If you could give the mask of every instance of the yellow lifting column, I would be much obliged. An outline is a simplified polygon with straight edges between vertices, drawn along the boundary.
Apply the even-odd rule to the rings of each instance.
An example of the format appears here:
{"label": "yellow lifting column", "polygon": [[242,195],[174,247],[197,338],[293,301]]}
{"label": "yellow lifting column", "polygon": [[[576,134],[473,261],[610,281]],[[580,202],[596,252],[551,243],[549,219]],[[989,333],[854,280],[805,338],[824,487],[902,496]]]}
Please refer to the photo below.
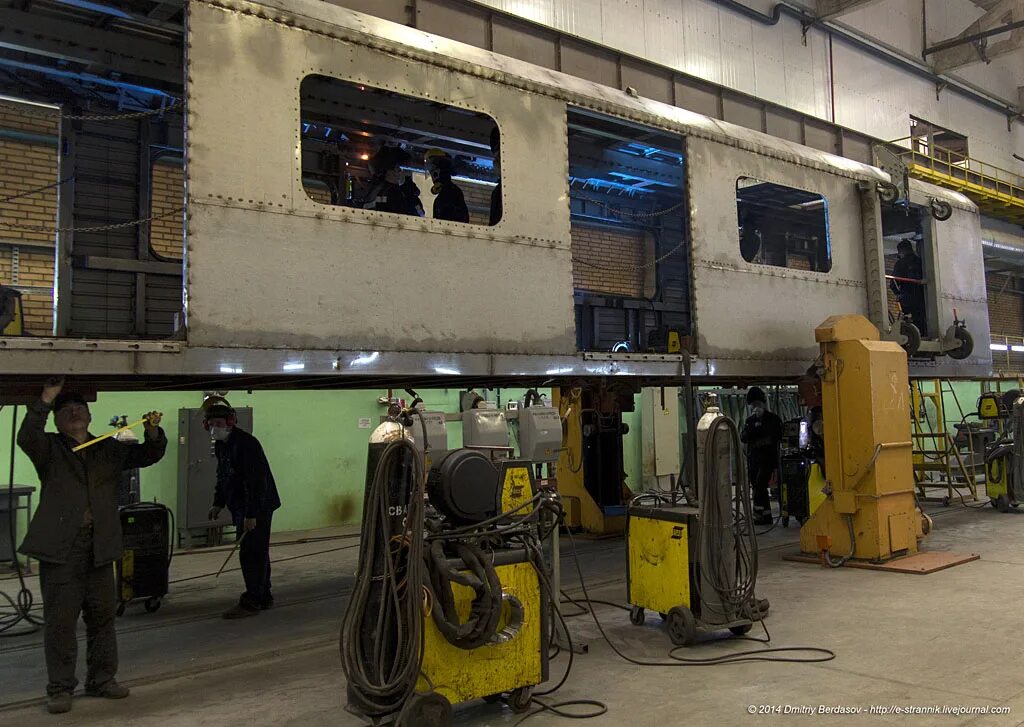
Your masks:
{"label": "yellow lifting column", "polygon": [[918,541],[923,535],[923,523],[915,503],[907,358],[902,348],[894,342],[880,340],[879,330],[861,315],[832,316],[814,331],[821,350],[820,363],[826,490],[828,497],[801,528],[801,551],[810,554],[826,553],[832,566],[851,558],[876,562],[918,552]]}

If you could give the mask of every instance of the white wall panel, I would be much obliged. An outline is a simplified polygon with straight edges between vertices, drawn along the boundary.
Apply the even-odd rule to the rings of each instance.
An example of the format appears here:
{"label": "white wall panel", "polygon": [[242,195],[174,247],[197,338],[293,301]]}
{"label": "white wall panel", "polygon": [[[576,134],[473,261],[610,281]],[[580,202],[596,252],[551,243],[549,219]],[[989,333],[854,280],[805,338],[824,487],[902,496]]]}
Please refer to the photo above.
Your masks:
{"label": "white wall panel", "polygon": [[[601,42],[622,51],[641,57],[645,56],[645,39],[643,30],[644,10],[643,0],[600,0],[602,23],[602,33]],[[598,5],[598,0],[592,0],[591,7]]]}
{"label": "white wall panel", "polygon": [[[726,9],[711,0],[481,0],[484,4],[528,17],[617,50],[642,56],[680,71],[830,121],[834,104],[836,123],[879,138],[898,138],[909,134],[909,115],[915,115],[971,136],[971,152],[989,162],[1017,169],[1012,153],[1024,154],[1024,138],[1019,123],[1008,133],[1004,116],[948,90],[935,97],[935,85],[838,39],[834,40],[831,78],[827,32],[812,27],[804,37],[799,21],[785,14],[776,26],[767,26]],[[984,11],[969,0],[928,0],[924,14],[919,0],[888,0],[842,16],[839,22],[918,59],[923,45],[922,24],[926,21],[929,44],[959,33]],[[1014,99],[1024,76],[1020,54],[962,68],[957,75],[1001,97]],[[775,3],[771,0],[742,0],[760,13],[769,13]]]}
{"label": "white wall panel", "polygon": [[584,3],[577,0],[554,0],[553,6],[555,21],[555,27],[564,32],[596,42],[602,42],[602,3],[598,0],[592,0]]}
{"label": "white wall panel", "polygon": [[673,68],[681,68],[684,63],[684,28],[681,2],[666,3],[661,0],[644,0],[644,30],[647,58],[655,62]]}

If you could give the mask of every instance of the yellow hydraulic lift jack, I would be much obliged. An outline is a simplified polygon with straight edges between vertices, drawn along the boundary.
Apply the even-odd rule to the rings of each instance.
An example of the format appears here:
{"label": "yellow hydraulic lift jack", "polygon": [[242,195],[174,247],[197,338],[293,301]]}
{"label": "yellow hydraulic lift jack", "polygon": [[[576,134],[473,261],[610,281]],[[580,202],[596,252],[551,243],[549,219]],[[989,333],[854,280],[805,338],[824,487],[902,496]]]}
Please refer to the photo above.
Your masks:
{"label": "yellow hydraulic lift jack", "polygon": [[801,529],[801,553],[815,555],[834,567],[853,559],[877,563],[916,553],[929,524],[916,505],[914,488],[907,357],[899,344],[881,340],[878,330],[862,315],[832,316],[817,328],[814,335],[821,348],[818,370],[821,382],[825,448],[825,499]]}

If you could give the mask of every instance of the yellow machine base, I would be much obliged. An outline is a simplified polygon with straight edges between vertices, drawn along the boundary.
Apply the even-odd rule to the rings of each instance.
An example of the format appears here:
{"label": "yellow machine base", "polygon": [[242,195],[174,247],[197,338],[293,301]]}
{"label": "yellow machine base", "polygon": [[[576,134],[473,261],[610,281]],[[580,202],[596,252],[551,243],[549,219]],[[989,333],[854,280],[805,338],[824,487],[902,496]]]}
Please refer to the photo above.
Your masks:
{"label": "yellow machine base", "polygon": [[[542,683],[547,678],[547,607],[538,576],[532,564],[521,562],[495,566],[504,593],[513,596],[521,602],[524,612],[522,625],[515,637],[506,642],[468,650],[455,647],[439,632],[430,616],[425,617],[423,673],[416,686],[417,692],[435,691],[456,704]],[[467,620],[470,614],[473,590],[453,583],[453,592],[460,619]],[[507,611],[499,624],[499,630],[506,628]]]}
{"label": "yellow machine base", "polygon": [[[689,555],[690,525],[697,516],[697,509],[686,507],[666,508],[632,508],[628,522],[627,540],[628,552],[628,600],[633,606],[665,614],[677,606],[691,607]],[[637,514],[641,510],[649,511],[649,516]]]}
{"label": "yellow machine base", "polygon": [[[903,557],[896,558],[882,563],[856,560],[848,560],[843,567],[857,568],[893,572],[925,575],[977,560],[981,557],[976,554],[960,554],[942,551],[926,551]],[[821,558],[804,553],[795,553],[782,556],[787,561],[816,564],[821,565]]]}

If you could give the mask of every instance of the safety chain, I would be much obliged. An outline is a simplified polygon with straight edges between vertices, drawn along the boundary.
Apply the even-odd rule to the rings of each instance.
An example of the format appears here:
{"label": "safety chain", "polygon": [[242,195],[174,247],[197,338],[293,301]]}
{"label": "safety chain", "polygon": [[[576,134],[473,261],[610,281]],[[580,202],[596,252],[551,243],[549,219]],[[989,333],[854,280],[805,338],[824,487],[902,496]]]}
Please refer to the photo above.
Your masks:
{"label": "safety chain", "polygon": [[97,232],[125,228],[139,225],[153,220],[160,219],[182,213],[186,209],[182,207],[168,212],[130,221],[97,226],[56,228],[41,226],[22,225],[15,223],[0,222],[0,227],[4,228],[53,234],[73,232]]}
{"label": "safety chain", "polygon": [[76,121],[114,121],[135,119],[158,115],[176,108],[182,105],[182,99],[172,98],[171,102],[159,108],[132,112],[105,114],[62,114],[59,109],[51,109],[45,112],[35,111],[28,108],[18,110],[22,115],[53,120],[58,118]]}
{"label": "safety chain", "polygon": [[72,176],[45,186],[37,188],[21,193],[0,199],[0,204],[2,204],[18,199],[34,195],[52,188],[55,188],[73,180],[75,176]]}
{"label": "safety chain", "polygon": [[663,210],[657,210],[649,212],[634,212],[618,209],[607,203],[596,199],[584,196],[576,195],[575,199],[581,200],[587,202],[597,205],[614,214],[635,219],[648,219],[663,216],[671,213],[683,207],[686,202],[680,202],[670,207]]}
{"label": "safety chain", "polygon": [[629,265],[617,267],[609,267],[600,265],[584,260],[572,258],[573,263],[609,272],[623,272],[642,271],[651,268],[674,254],[684,246],[686,241],[684,240],[666,253],[651,261],[642,265]]}

